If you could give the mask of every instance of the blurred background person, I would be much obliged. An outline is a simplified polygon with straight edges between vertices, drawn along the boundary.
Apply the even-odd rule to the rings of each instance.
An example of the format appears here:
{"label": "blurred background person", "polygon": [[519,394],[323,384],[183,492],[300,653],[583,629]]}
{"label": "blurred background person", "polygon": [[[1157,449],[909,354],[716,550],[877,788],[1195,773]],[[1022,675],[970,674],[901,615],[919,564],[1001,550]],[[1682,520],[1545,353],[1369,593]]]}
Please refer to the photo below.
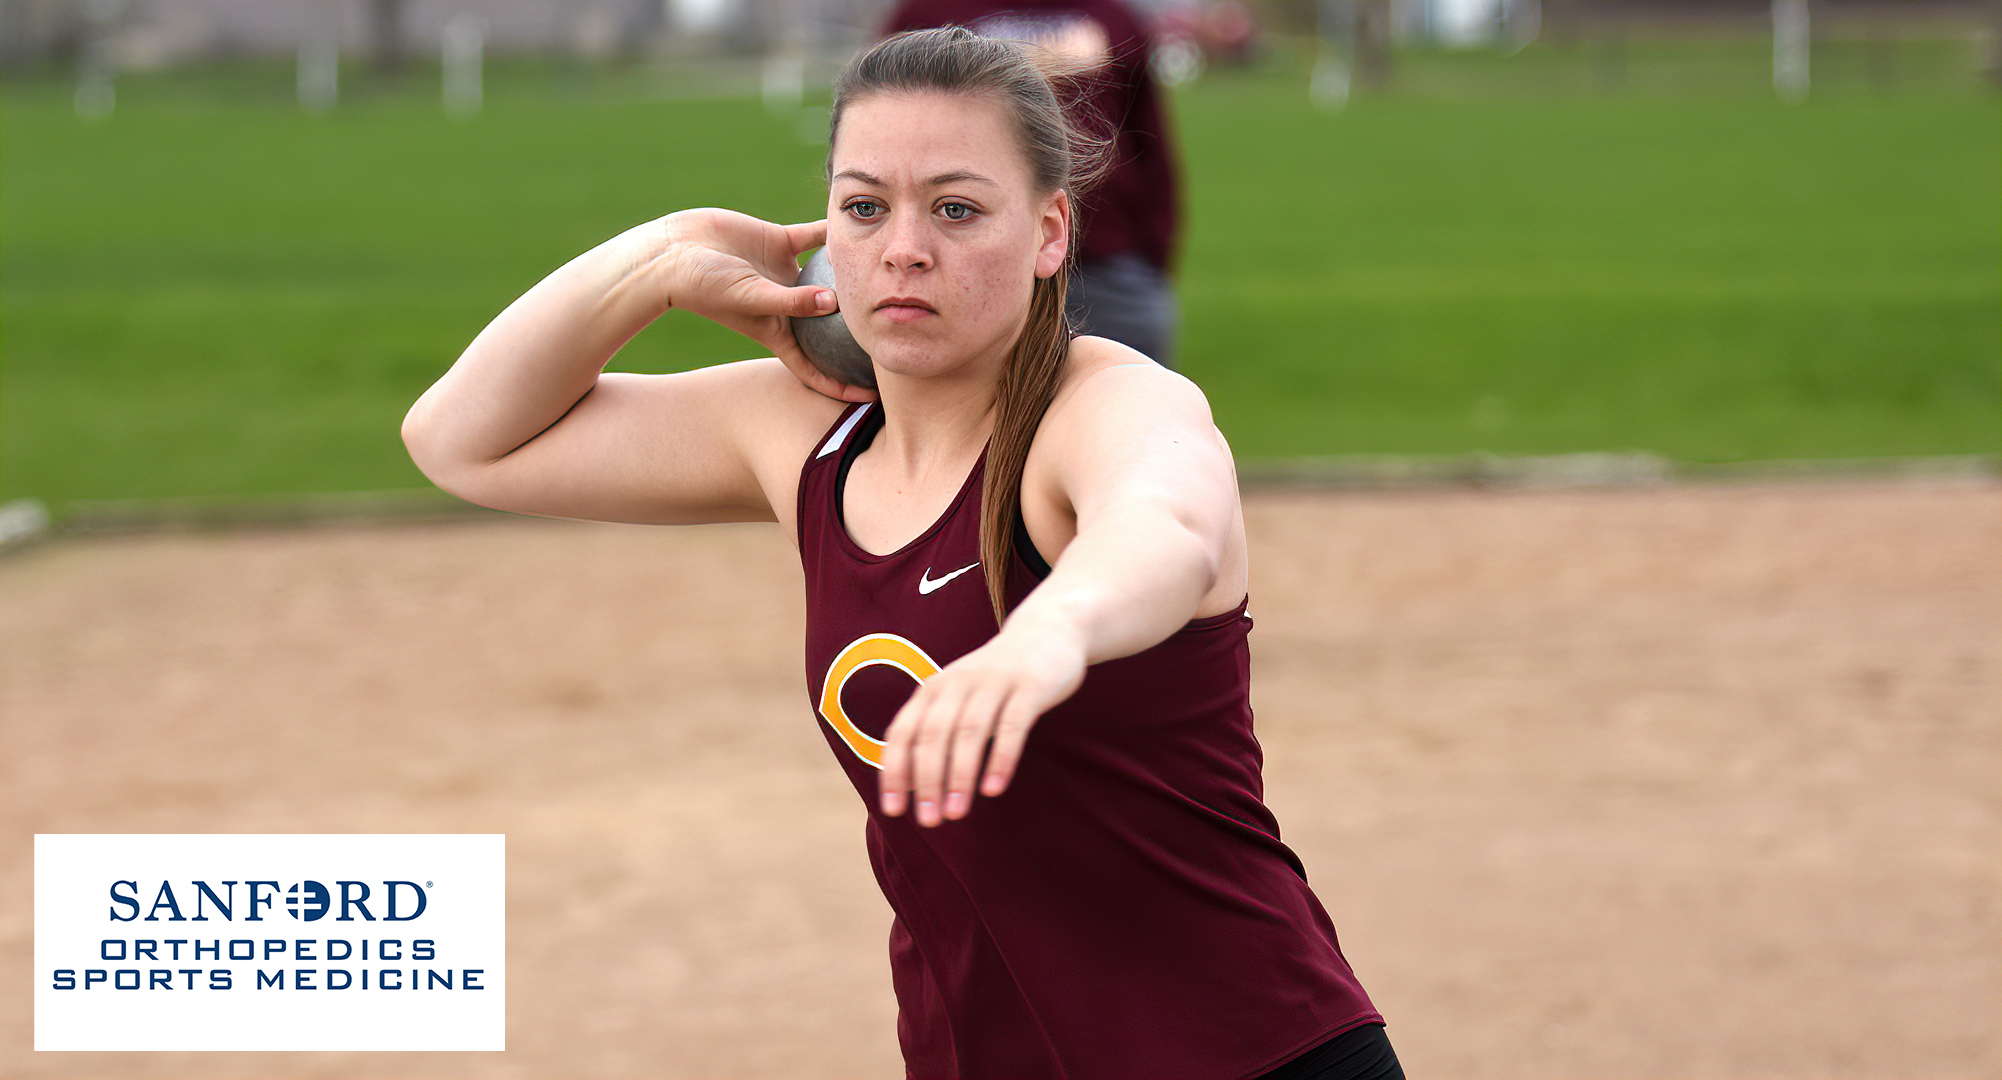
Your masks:
{"label": "blurred background person", "polygon": [[1171,367],[1178,310],[1171,279],[1180,225],[1179,166],[1168,131],[1162,95],[1149,66],[1155,40],[1147,23],[1123,2],[1108,0],[900,0],[885,22],[882,34],[960,24],[983,35],[1037,43],[1088,68],[1077,89],[1077,121],[1107,141],[1109,173],[1080,207],[1080,237],[1069,302],[1070,317],[1082,333],[1115,339]]}

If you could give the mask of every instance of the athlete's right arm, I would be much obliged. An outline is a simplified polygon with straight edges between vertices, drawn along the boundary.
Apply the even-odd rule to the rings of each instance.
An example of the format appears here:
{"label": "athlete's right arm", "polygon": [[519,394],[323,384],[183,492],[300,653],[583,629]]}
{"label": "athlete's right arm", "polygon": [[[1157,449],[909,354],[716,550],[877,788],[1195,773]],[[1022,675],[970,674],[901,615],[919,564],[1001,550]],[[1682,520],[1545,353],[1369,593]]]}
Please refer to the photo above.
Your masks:
{"label": "athlete's right arm", "polygon": [[[811,367],[793,342],[785,316],[825,314],[835,308],[831,291],[788,286],[799,253],[824,242],[824,222],[779,226],[727,210],[684,211],[631,229],[566,264],[519,298],[483,330],[454,365],[409,411],[402,432],[414,462],[438,486],[472,502],[502,510],[566,517],[667,524],[790,517],[781,497],[805,450],[841,407],[833,398],[867,399],[868,393],[835,382]],[[619,348],[661,314],[674,307],[689,309],[762,342],[778,359],[729,364],[672,375],[605,374],[602,369]]]}

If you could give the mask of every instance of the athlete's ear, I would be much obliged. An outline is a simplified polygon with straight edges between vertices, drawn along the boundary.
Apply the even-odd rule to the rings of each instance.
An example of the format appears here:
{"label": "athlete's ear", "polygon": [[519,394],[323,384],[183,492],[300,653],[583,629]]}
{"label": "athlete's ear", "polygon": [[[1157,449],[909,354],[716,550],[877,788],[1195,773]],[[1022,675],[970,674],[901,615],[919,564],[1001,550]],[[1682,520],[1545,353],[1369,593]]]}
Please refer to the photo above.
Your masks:
{"label": "athlete's ear", "polygon": [[1035,274],[1039,278],[1049,278],[1061,268],[1068,253],[1072,209],[1067,191],[1058,188],[1045,202],[1039,222],[1041,241],[1037,256]]}

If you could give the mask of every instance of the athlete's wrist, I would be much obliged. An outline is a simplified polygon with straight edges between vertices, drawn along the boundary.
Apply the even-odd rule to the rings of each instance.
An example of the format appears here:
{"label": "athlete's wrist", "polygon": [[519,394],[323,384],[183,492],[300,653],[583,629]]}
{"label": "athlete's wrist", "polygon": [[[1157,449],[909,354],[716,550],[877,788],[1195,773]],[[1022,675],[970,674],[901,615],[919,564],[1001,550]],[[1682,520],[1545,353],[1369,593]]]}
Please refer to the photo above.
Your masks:
{"label": "athlete's wrist", "polygon": [[688,211],[679,211],[628,230],[616,240],[621,246],[621,264],[627,268],[621,285],[646,298],[657,315],[680,306],[676,298],[688,288],[687,274],[689,246],[700,242],[684,215]]}
{"label": "athlete's wrist", "polygon": [[1068,605],[1057,603],[1036,603],[1033,596],[1008,617],[997,637],[1010,645],[1032,651],[1051,664],[1072,664],[1080,668],[1089,662],[1089,636],[1086,625]]}

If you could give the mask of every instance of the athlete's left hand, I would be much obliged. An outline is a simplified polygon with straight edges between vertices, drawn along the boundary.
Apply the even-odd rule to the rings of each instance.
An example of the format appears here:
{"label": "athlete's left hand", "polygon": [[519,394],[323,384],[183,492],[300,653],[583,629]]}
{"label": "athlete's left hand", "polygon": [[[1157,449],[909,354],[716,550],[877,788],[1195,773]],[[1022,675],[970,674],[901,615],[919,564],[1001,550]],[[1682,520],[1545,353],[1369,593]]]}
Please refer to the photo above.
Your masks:
{"label": "athlete's left hand", "polygon": [[1002,795],[1013,776],[1029,731],[1044,713],[1076,692],[1083,680],[1087,654],[1082,636],[1047,625],[1018,627],[1012,618],[1007,628],[983,646],[959,658],[922,683],[888,726],[881,758],[880,807],[887,816],[900,816],[914,797],[916,822],[925,828],[965,817],[971,808],[976,779],[983,795]]}

